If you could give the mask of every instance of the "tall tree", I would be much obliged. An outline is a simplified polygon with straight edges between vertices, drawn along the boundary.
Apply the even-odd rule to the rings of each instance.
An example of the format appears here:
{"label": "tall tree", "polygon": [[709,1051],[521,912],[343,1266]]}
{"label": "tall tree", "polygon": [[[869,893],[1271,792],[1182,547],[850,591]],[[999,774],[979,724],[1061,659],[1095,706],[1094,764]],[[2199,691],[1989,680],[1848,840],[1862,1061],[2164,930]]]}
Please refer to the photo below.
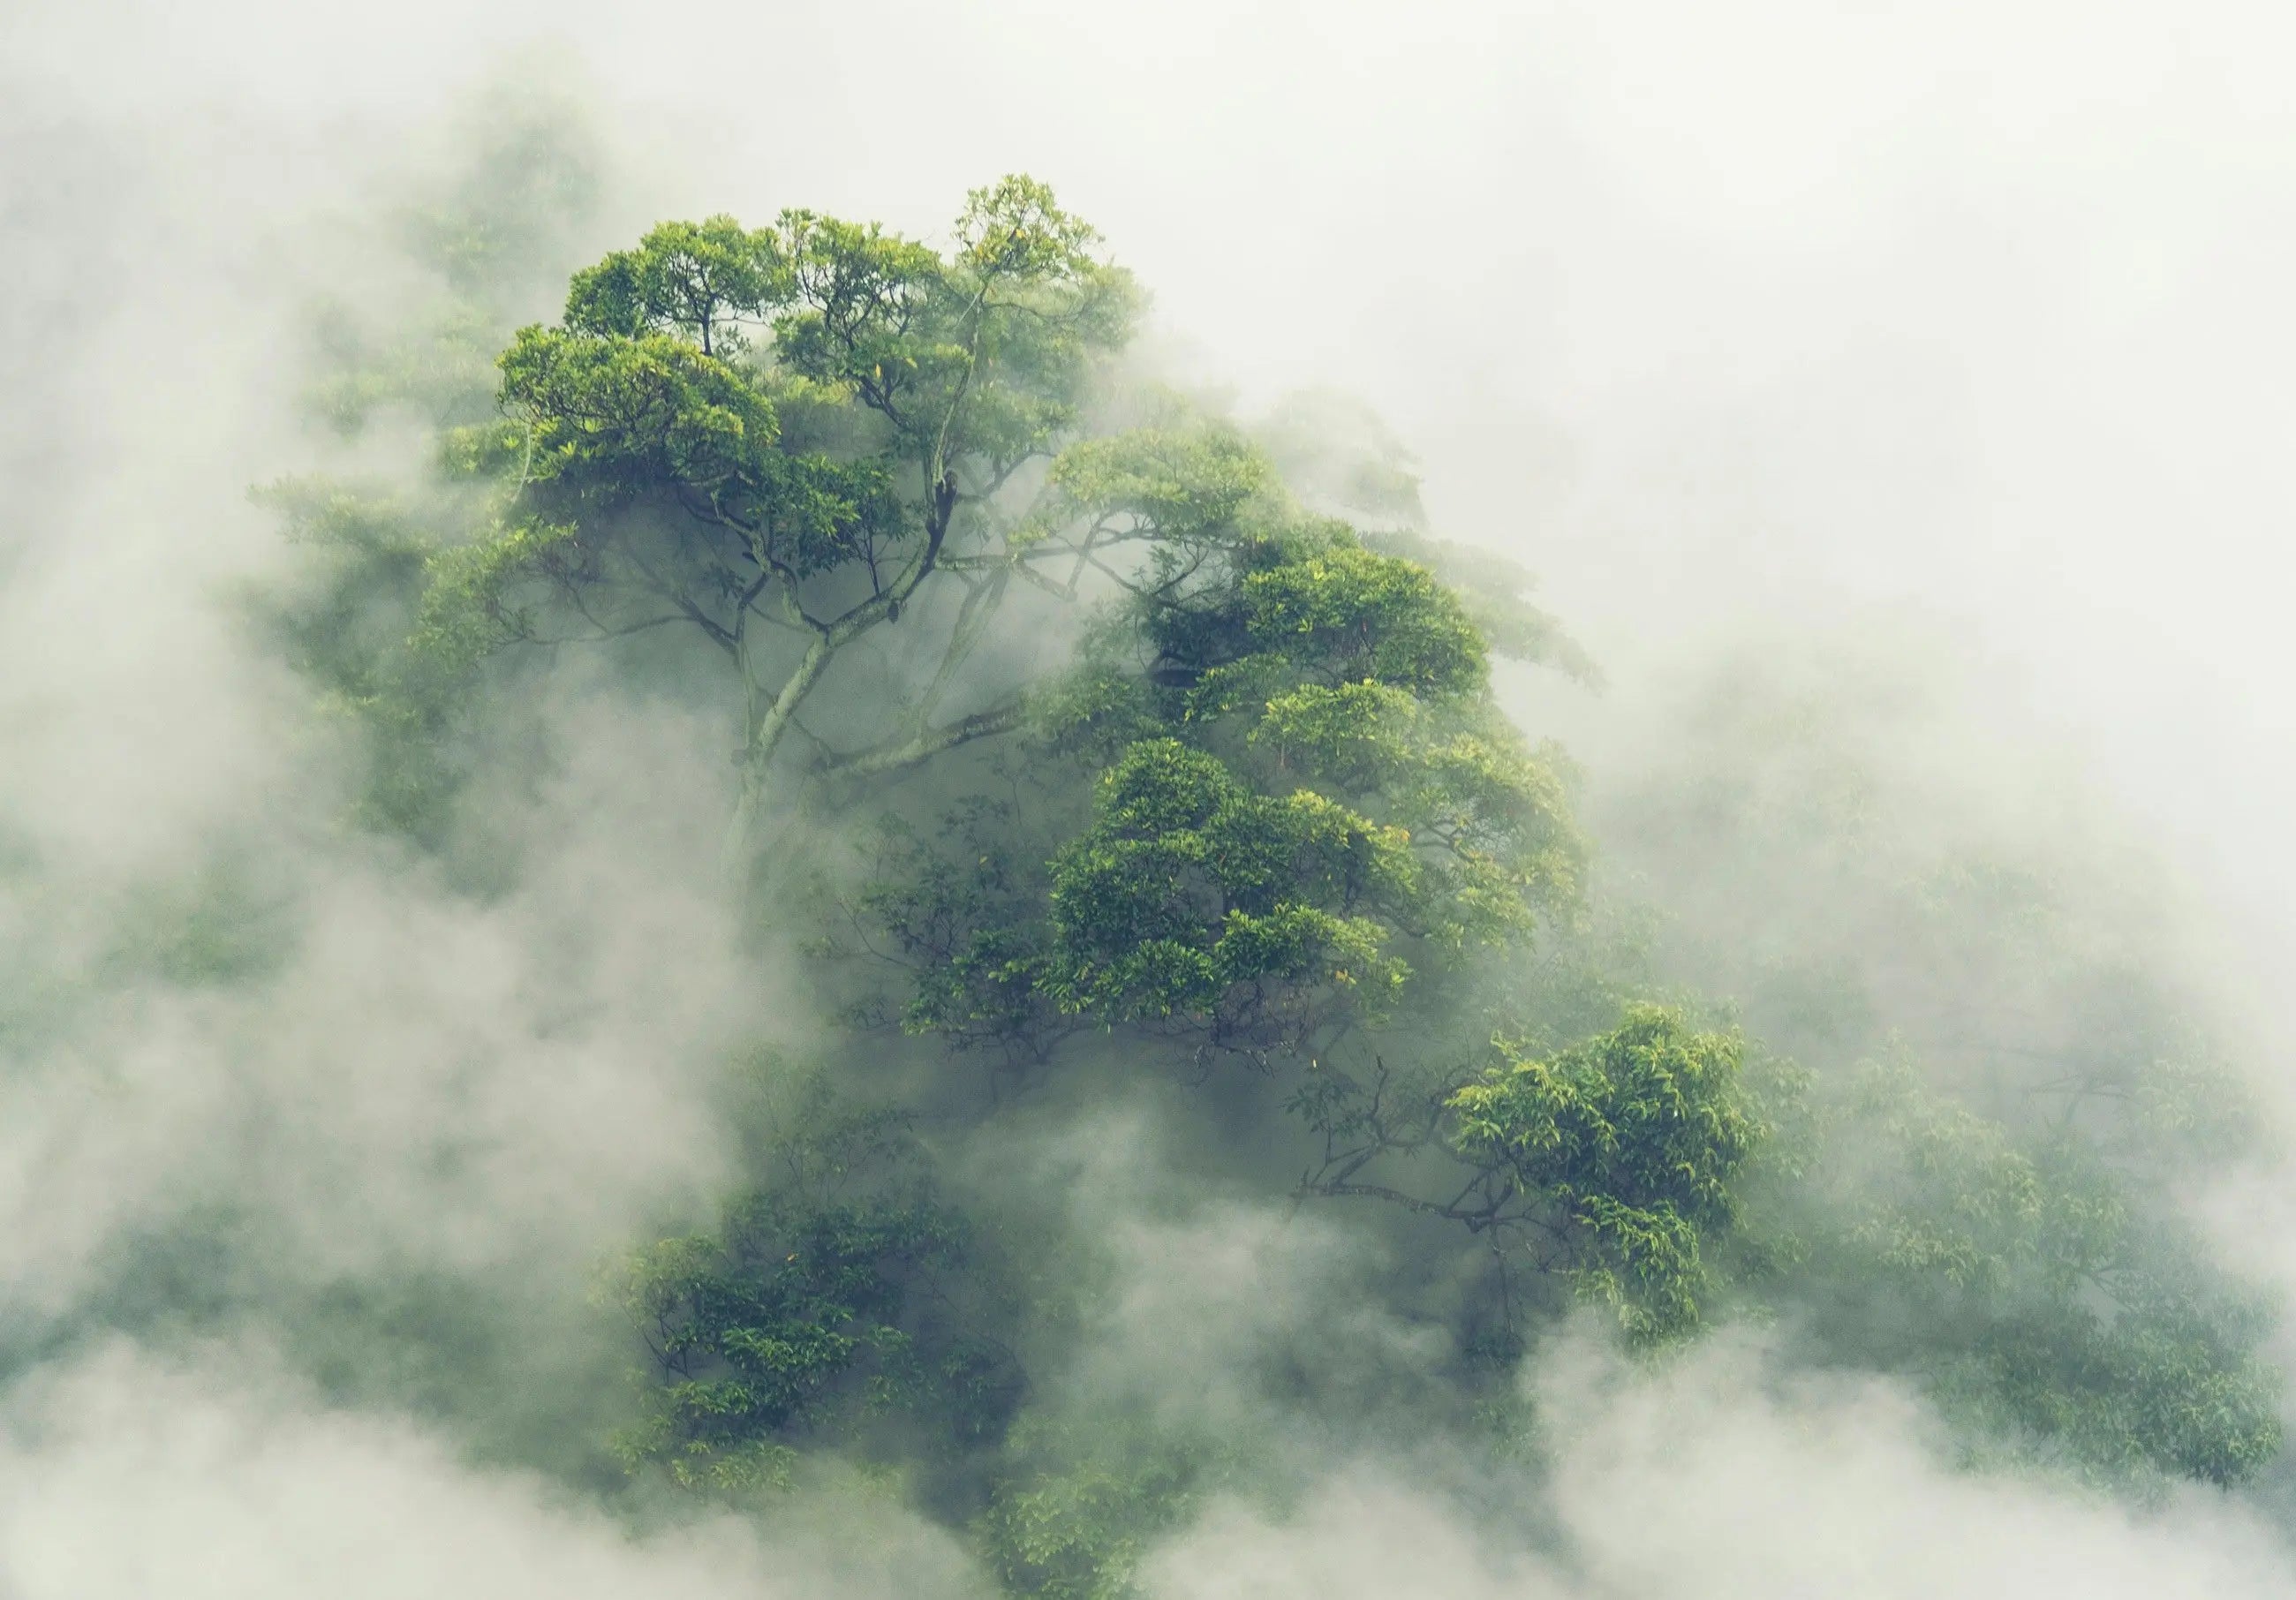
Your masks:
{"label": "tall tree", "polygon": [[[288,496],[301,521],[414,588],[396,624],[414,644],[398,669],[332,674],[341,692],[398,709],[378,726],[412,750],[447,726],[446,686],[521,645],[682,636],[740,732],[728,860],[747,865],[769,795],[832,796],[890,812],[844,937],[893,975],[850,1014],[980,1052],[1024,1077],[1060,1071],[1095,1035],[1126,1067],[1223,1079],[1222,1112],[1248,1116],[1269,1193],[1434,1232],[1496,1269],[1460,1344],[1463,1392],[1574,1293],[1610,1307],[1631,1339],[1676,1339],[1750,1301],[1792,1310],[1821,1357],[1915,1374],[1977,1435],[2108,1473],[2242,1480],[2277,1449],[2276,1389],[2253,1354],[2266,1323],[2164,1217],[2210,1092],[2155,1058],[2171,1037],[2142,992],[2043,930],[2006,869],[1894,876],[1909,826],[1872,806],[1864,777],[1784,815],[1776,841],[1738,839],[1764,812],[1762,705],[1737,690],[1674,743],[1686,767],[1646,798],[1646,833],[1718,874],[1711,936],[1730,958],[1686,981],[1616,931],[1626,918],[1592,890],[1566,763],[1500,711],[1493,662],[1507,657],[1593,674],[1509,565],[1423,537],[1414,482],[1394,442],[1331,404],[1296,407],[1258,436],[1179,399],[1107,382],[1138,306],[1131,283],[1040,185],[1013,177],[974,194],[944,249],[800,210],[755,231],[724,217],[667,225],[574,275],[561,319],[508,338],[491,421],[441,407],[448,464],[482,489],[482,530],[427,542],[370,505],[308,490]],[[978,1226],[901,1112],[808,1101],[719,1227],[642,1252],[619,1286],[662,1376],[627,1454],[693,1485],[733,1489],[777,1474],[800,1446],[844,1438],[966,1462],[975,1530],[1016,1592],[1121,1595],[1139,1547],[1203,1485],[1220,1450],[1179,1436],[1103,1447],[1107,1429],[1037,1407],[1022,1335],[1086,1272],[1041,1230]],[[1977,1021],[2000,1036],[1987,1057],[2046,1062],[2030,1084],[1988,1070],[1990,1104],[1955,1073],[1862,1071],[1900,1034],[1935,1054]],[[1798,902],[1837,908],[1880,895],[1854,942],[1884,956],[1887,985],[1834,982],[1842,941],[1799,924]],[[1021,632],[1057,640],[1057,670],[1030,672],[994,646]],[[1849,895],[1822,868],[1835,857],[1893,880]],[[316,618],[298,648],[324,649],[355,607]],[[1700,983],[1752,1003],[1746,1019],[1698,998]],[[944,781],[898,790],[887,780],[930,763]]]}
{"label": "tall tree", "polygon": [[810,699],[849,646],[905,620],[936,633],[929,664],[864,718],[858,744],[813,743],[813,766],[857,776],[890,770],[1015,724],[1019,700],[1010,693],[950,718],[944,703],[1019,576],[1057,589],[1045,569],[1090,554],[1063,549],[1001,492],[1076,432],[1095,359],[1123,342],[1135,305],[1128,276],[1092,253],[1096,236],[1033,180],[1014,176],[972,194],[945,252],[880,229],[799,210],[753,231],[725,217],[664,226],[575,276],[560,324],[523,329],[500,359],[502,423],[465,431],[451,446],[463,465],[504,485],[495,530],[439,559],[427,607],[430,640],[468,653],[515,642],[615,637],[667,626],[696,630],[726,656],[743,700],[740,792],[727,849],[737,863],[748,848],[770,773]]}

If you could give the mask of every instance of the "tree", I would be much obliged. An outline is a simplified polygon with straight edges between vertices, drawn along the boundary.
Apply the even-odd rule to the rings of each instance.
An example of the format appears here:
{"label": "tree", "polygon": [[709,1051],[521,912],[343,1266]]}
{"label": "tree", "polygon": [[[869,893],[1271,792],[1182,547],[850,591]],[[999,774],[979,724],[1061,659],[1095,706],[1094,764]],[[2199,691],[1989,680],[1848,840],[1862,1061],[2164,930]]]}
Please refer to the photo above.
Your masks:
{"label": "tree", "polygon": [[[1030,825],[1004,812],[970,817],[963,847],[992,871],[950,875],[912,850],[869,908],[927,978],[906,1013],[912,1026],[972,1030],[987,1023],[1037,1051],[1063,1024],[1143,1027],[1256,1059],[1330,1050],[1358,1025],[1389,1017],[1415,977],[1456,954],[1529,936],[1542,915],[1566,915],[1577,894],[1579,849],[1558,777],[1493,707],[1486,644],[1455,597],[1423,566],[1369,549],[1346,527],[1302,519],[1265,499],[1155,553],[1153,581],[1128,584],[1084,665],[1038,699],[1034,735],[1051,768],[1081,774],[1063,800],[1082,825],[1050,857],[1021,866],[984,825]],[[1201,446],[1142,459],[1097,452],[1070,490],[1101,515],[1200,491]]]}
{"label": "tree", "polygon": [[[1783,1311],[1814,1358],[1899,1372],[1923,1383],[1988,1452],[2009,1451],[2122,1483],[2165,1476],[2242,1481],[2279,1450],[2279,1381],[2259,1357],[2270,1319],[2256,1294],[2220,1266],[2183,1214],[2194,1182],[2254,1154],[2259,1125],[2210,1030],[2132,852],[2106,856],[2077,827],[2029,833],[1973,807],[1951,763],[1968,755],[1965,732],[1942,739],[1933,668],[1866,646],[1811,660],[1730,661],[1697,687],[1644,771],[1615,779],[1605,832],[1613,852],[1662,887],[1670,910],[1660,969],[1695,990],[1741,996],[1747,1030],[1808,1064],[1801,1095],[1776,1117],[1796,1161],[1758,1183],[1743,1211],[1741,1290]],[[2020,770],[2005,758],[1986,775],[1997,784]]]}
{"label": "tree", "polygon": [[1808,1254],[1783,1287],[1811,1309],[1811,1334],[1863,1358],[1909,1369],[1980,1431],[2022,1443],[2095,1477],[2185,1477],[2227,1484],[2245,1480],[2280,1449],[2279,1384],[2255,1352],[2268,1323],[2263,1306],[2210,1266],[2206,1251],[2177,1221],[2174,1205],[2107,1149],[2059,1128],[2023,1138],[1926,1088],[1904,1060],[1856,1073],[1822,1110],[1833,1125],[1807,1189],[1787,1203]]}
{"label": "tree", "polygon": [[[815,976],[855,986],[835,1089],[799,1106],[714,1221],[636,1253],[613,1287],[652,1354],[647,1422],[621,1440],[632,1465],[705,1490],[745,1491],[813,1448],[946,1469],[931,1497],[1015,1593],[1120,1596],[1146,1543],[1254,1448],[1039,1386],[1093,1292],[1094,1254],[1043,1212],[980,1203],[975,1147],[1004,1095],[1066,1071],[1169,1072],[1196,1089],[1261,1190],[1398,1243],[1381,1310],[1451,1322],[1456,1392],[1488,1399],[1572,1297],[1604,1304],[1632,1342],[1686,1339],[1719,1317],[1782,1313],[1814,1358],[1913,1375],[1974,1441],[2112,1476],[2242,1481],[2278,1448],[2262,1314],[2173,1223],[2173,1189],[2232,1104],[2149,960],[2051,919],[2048,874],[2007,854],[1929,851],[1922,809],[1824,737],[1832,723],[1734,685],[1669,742],[1667,767],[1604,823],[1669,898],[1639,907],[1595,874],[1569,763],[1502,713],[1493,683],[1503,657],[1595,677],[1514,567],[1425,537],[1407,458],[1372,418],[1322,399],[1256,429],[1121,374],[1136,292],[1041,185],[1013,177],[976,193],[942,248],[800,210],[755,230],[725,217],[665,225],[574,275],[558,321],[503,332],[493,415],[433,396],[452,486],[393,506],[311,483],[277,492],[299,528],[351,554],[367,588],[336,587],[286,635],[314,675],[365,711],[385,769],[377,819],[408,830],[464,690],[511,704],[561,644],[591,641],[632,673],[676,641],[675,682],[739,726],[728,858],[749,865],[767,803],[814,801],[812,841],[864,840],[858,882],[824,866],[840,921]],[[938,1120],[886,1104],[895,1028],[995,1064],[987,1104],[898,1080]],[[788,922],[816,908],[783,877],[735,887]],[[1866,1071],[1903,1041],[1916,1071]],[[1050,665],[1000,645],[1028,633]]]}
{"label": "tree", "polygon": [[999,496],[1021,473],[1056,451],[1077,428],[1094,359],[1121,342],[1134,308],[1127,276],[1091,254],[1095,236],[1033,180],[1013,176],[972,194],[946,254],[871,226],[792,210],[769,229],[745,230],[727,217],[663,226],[574,277],[560,324],[522,329],[501,358],[503,422],[462,431],[448,445],[461,466],[502,484],[495,529],[438,559],[422,636],[436,648],[469,653],[512,643],[613,638],[664,627],[694,629],[727,660],[743,701],[741,785],[727,849],[743,857],[774,762],[832,665],[857,642],[903,621],[939,629],[929,660],[893,703],[871,708],[863,744],[840,750],[813,738],[816,767],[857,776],[886,772],[1015,724],[1019,703],[1009,694],[951,720],[936,718],[1017,577],[1058,590],[1050,565],[1083,560]]}
{"label": "tree", "polygon": [[977,1325],[988,1320],[964,1282],[981,1267],[965,1218],[935,1196],[904,1112],[843,1104],[816,1080],[800,1095],[762,1157],[761,1186],[731,1202],[715,1232],[662,1240],[630,1256],[605,1285],[609,1298],[631,1318],[658,1371],[644,1423],[618,1441],[632,1466],[659,1465],[683,1488],[737,1494],[784,1478],[797,1442],[825,1432],[851,1433],[873,1416],[903,1415],[956,1449],[994,1436],[1012,1409],[1021,1383],[1010,1354]]}
{"label": "tree", "polygon": [[[1706,1251],[1739,1221],[1738,1177],[1769,1132],[1759,1106],[1741,1081],[1739,1040],[1691,1030],[1678,1014],[1647,1005],[1631,1008],[1618,1028],[1547,1057],[1501,1039],[1496,1063],[1472,1074],[1406,1086],[1383,1068],[1370,1087],[1326,1071],[1311,1079],[1298,1102],[1324,1141],[1321,1161],[1302,1181],[1303,1193],[1382,1199],[1486,1233],[1524,1235],[1532,1265],[1569,1277],[1584,1295],[1613,1308],[1630,1337],[1644,1342],[1684,1333],[1699,1325],[1702,1298],[1713,1285]],[[1384,1165],[1432,1153],[1447,1157],[1454,1183],[1432,1199],[1375,1180]]]}

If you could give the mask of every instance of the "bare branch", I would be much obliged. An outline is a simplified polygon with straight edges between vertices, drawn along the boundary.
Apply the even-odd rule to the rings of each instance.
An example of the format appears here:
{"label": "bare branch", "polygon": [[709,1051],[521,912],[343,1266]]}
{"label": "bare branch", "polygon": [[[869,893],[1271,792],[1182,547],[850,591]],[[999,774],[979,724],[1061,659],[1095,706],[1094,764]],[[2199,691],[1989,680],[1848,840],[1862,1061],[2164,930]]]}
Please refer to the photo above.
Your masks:
{"label": "bare branch", "polygon": [[974,714],[940,728],[926,730],[901,743],[857,752],[825,763],[823,770],[842,780],[885,775],[912,767],[964,743],[1008,732],[1020,726],[1025,708],[1016,702]]}

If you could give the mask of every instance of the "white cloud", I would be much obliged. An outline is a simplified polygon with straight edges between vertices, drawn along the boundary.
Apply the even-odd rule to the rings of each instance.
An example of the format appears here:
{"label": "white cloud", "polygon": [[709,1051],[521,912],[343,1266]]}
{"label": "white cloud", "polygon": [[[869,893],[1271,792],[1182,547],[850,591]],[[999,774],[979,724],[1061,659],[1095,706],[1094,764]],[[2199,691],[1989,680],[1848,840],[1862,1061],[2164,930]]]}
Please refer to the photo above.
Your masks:
{"label": "white cloud", "polygon": [[[298,1600],[320,1591],[347,1600],[419,1596],[460,1600],[528,1596],[583,1600],[672,1592],[699,1600],[795,1600],[832,1591],[949,1598],[973,1593],[947,1541],[884,1506],[874,1511],[872,1541],[839,1549],[827,1538],[766,1542],[752,1527],[722,1517],[643,1537],[578,1506],[541,1481],[469,1465],[445,1442],[405,1420],[329,1411],[253,1351],[217,1348],[191,1361],[164,1361],[122,1343],[18,1387],[0,1411],[0,1591],[17,1600]],[[826,1525],[844,1513],[826,1502],[816,1513]]]}

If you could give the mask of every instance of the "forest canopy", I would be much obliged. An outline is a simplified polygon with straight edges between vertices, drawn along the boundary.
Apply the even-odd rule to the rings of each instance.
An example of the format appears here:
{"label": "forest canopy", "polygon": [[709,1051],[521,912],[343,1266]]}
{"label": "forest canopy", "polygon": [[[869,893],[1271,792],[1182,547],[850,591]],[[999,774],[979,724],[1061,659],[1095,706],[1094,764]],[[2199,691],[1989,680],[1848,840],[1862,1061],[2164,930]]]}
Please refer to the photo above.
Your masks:
{"label": "forest canopy", "polygon": [[[1324,400],[1256,421],[1151,378],[1129,352],[1146,299],[1092,227],[1029,176],[977,189],[936,240],[810,211],[669,222],[570,273],[555,315],[516,326],[514,268],[557,236],[506,226],[496,194],[441,219],[455,311],[402,353],[347,349],[316,393],[335,427],[412,414],[431,435],[433,464],[416,488],[308,478],[263,493],[326,561],[326,581],[270,615],[276,638],[359,739],[367,774],[354,818],[485,891],[505,873],[481,812],[561,761],[553,684],[639,689],[726,732],[714,890],[739,907],[760,965],[792,948],[833,1019],[802,1046],[765,1044],[728,1078],[747,1165],[721,1207],[603,1267],[596,1305],[644,1374],[622,1425],[591,1446],[627,1480],[755,1506],[825,1462],[863,1465],[967,1542],[1015,1596],[1120,1596],[1152,1541],[1209,1492],[1283,1481],[1274,1442],[1079,1379],[1079,1333],[1103,1314],[1109,1247],[1056,1192],[997,1179],[990,1153],[1046,1115],[1166,1106],[1170,1188],[1246,1197],[1358,1239],[1382,1265],[1351,1307],[1308,1306],[1254,1372],[1267,1405],[1368,1439],[1447,1432],[1498,1463],[1538,1448],[1521,1374],[1591,1309],[1623,1348],[1656,1361],[1733,1323],[1767,1325],[1803,1360],[1912,1383],[1945,1415],[1969,1457],[2142,1495],[2178,1481],[2251,1483],[2279,1457],[2281,1394],[2261,1352],[2272,1317],[2180,1219],[2180,1185],[2246,1137],[2234,1079],[2187,999],[2046,862],[1935,844],[1839,725],[1857,710],[1758,681],[1728,683],[1593,826],[1582,774],[1508,710],[1510,674],[1597,675],[1509,561],[1428,535],[1406,462]],[[1432,1340],[1371,1340],[1371,1318]]]}

